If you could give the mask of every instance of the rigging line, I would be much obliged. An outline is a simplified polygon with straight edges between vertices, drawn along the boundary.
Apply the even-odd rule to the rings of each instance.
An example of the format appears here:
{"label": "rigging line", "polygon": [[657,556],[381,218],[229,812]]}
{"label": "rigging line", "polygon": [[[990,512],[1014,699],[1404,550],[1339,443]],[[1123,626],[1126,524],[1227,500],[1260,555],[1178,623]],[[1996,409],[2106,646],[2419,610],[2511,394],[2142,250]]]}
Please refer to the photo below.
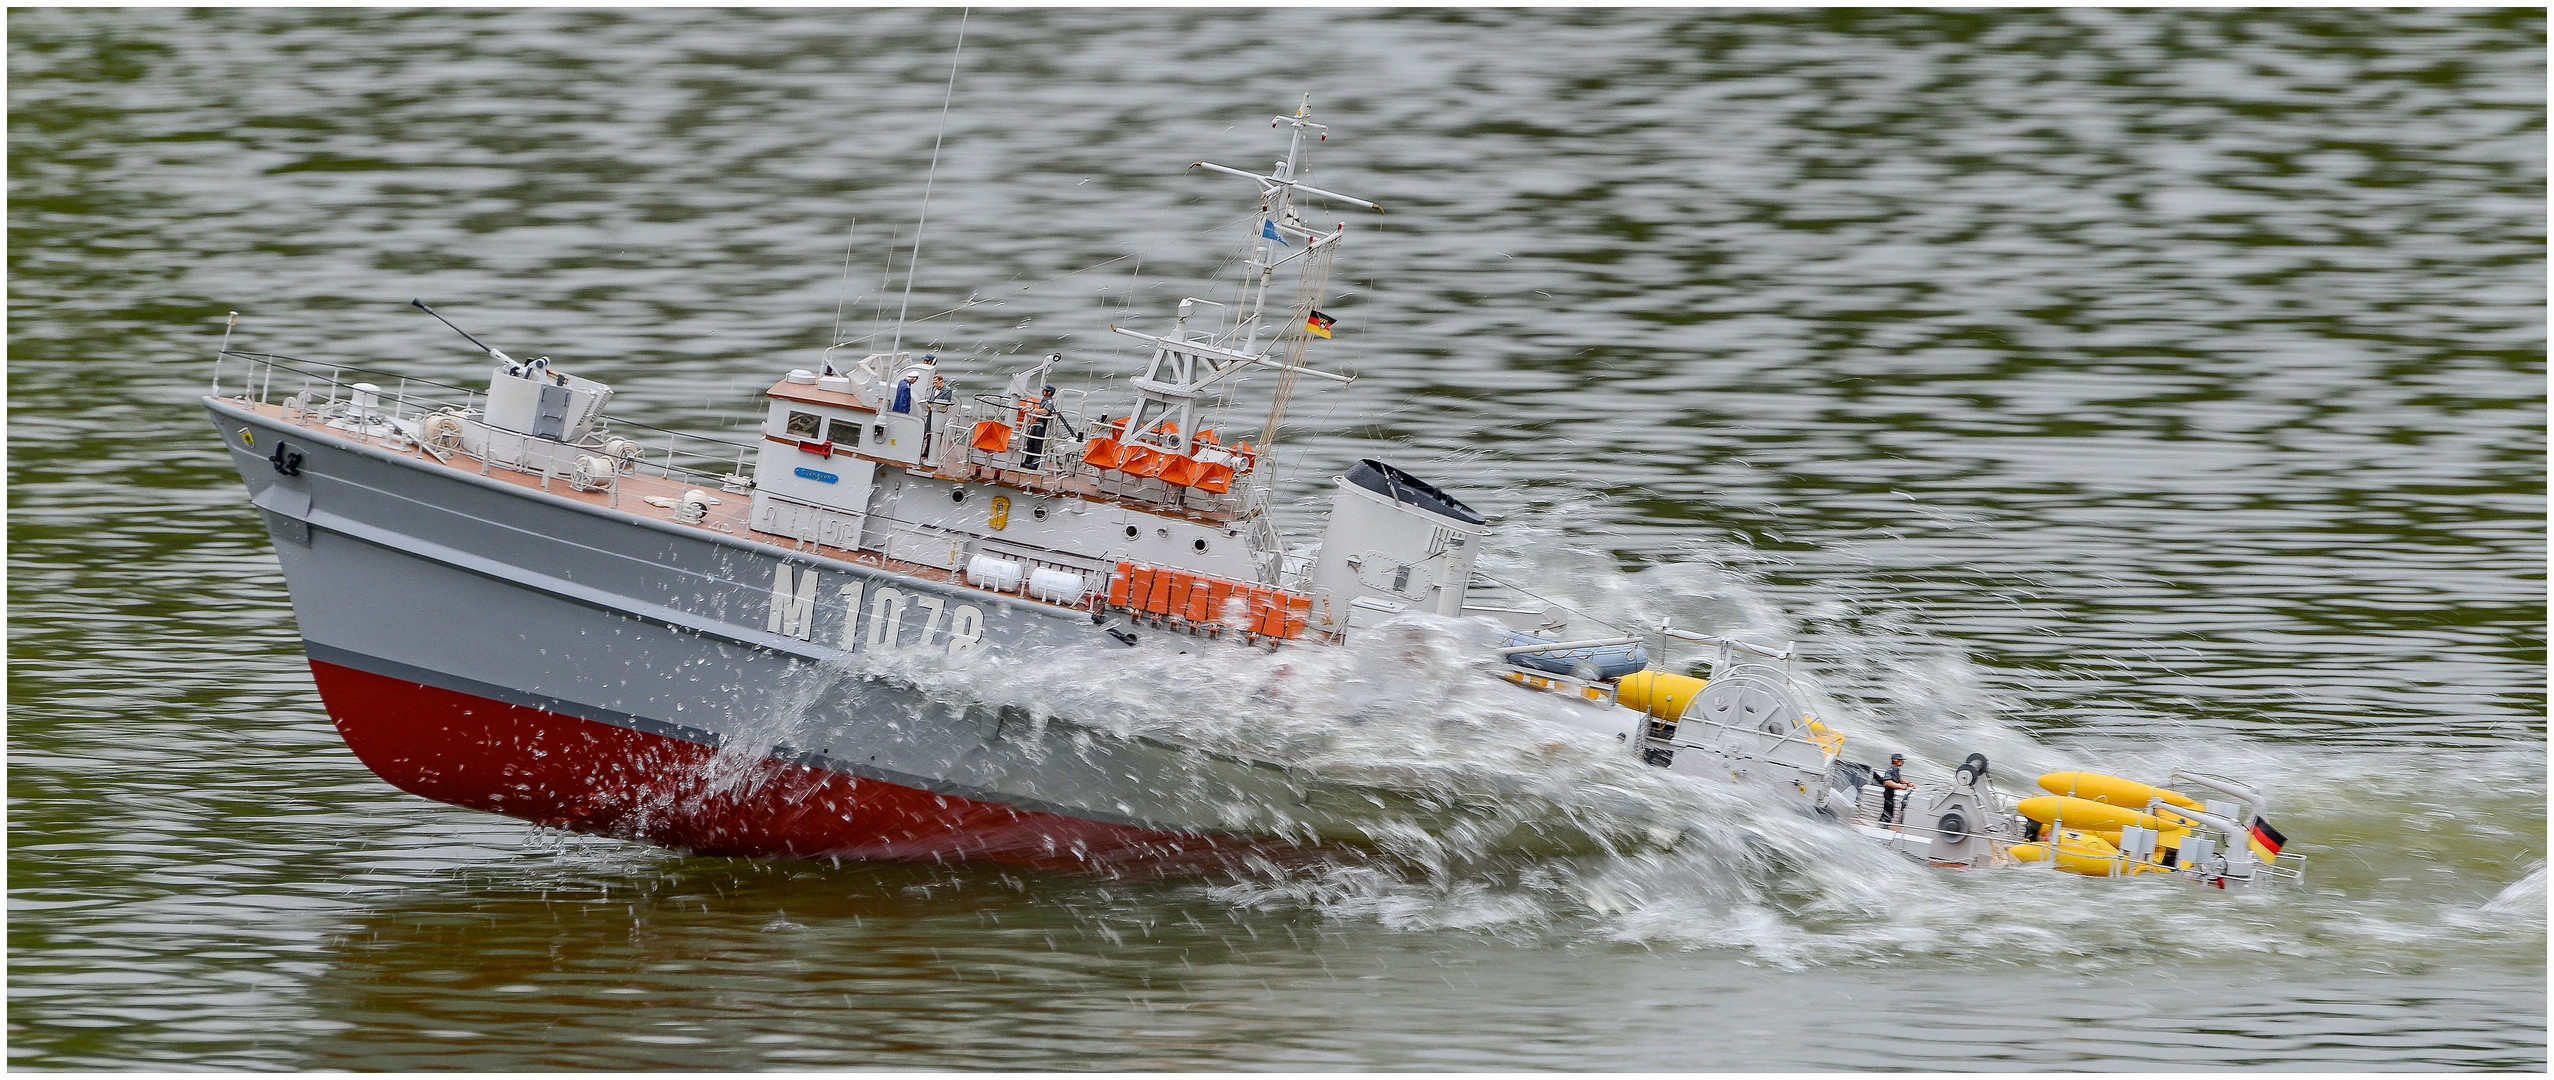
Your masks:
{"label": "rigging line", "polygon": [[[1123,255],[1023,287],[1020,291],[1024,292],[1041,285],[1130,258],[1136,258],[1159,248],[1183,239],[1206,235],[1239,224],[1249,219],[1245,218],[1213,227],[1188,236],[1172,238],[1136,251]],[[907,322],[917,324],[930,321],[984,304],[1001,302],[972,296],[970,299],[955,306],[926,316],[904,320],[900,317],[900,322]],[[846,345],[870,340],[888,333],[886,329],[878,329],[869,334],[838,341],[835,345]]]}
{"label": "rigging line", "polygon": [[1294,394],[1311,336],[1305,327],[1306,319],[1326,290],[1336,248],[1322,248],[1300,271],[1298,295],[1292,309],[1289,325],[1279,331],[1280,337],[1272,342],[1272,353],[1280,343],[1287,346],[1287,369],[1278,382],[1261,438],[1263,450],[1276,444],[1283,418]]}
{"label": "rigging line", "polygon": [[848,296],[848,283],[850,278],[854,239],[856,235],[857,220],[855,217],[847,230],[846,239],[846,250],[842,279],[838,297],[837,313],[831,337],[838,340]]}
{"label": "rigging line", "polygon": [[944,94],[944,105],[930,163],[926,175],[926,185],[918,215],[916,237],[908,265],[908,274],[894,339],[888,352],[892,363],[901,346],[901,336],[912,290],[933,182],[936,177],[936,164],[945,136],[946,122],[954,92],[954,84],[958,74],[965,27],[970,9],[963,9],[952,59],[951,73]]}
{"label": "rigging line", "polygon": [[1475,575],[1544,602],[1618,633],[1633,633],[1610,621],[1592,615],[1568,604],[1562,603],[1519,584],[1500,578],[1476,567],[1474,571]]}
{"label": "rigging line", "polygon": [[892,289],[892,271],[893,253],[899,228],[891,225],[890,241],[882,265],[880,290],[873,308],[872,331],[861,340],[870,339],[885,333],[883,313],[885,294]]}
{"label": "rigging line", "polygon": [[[952,308],[909,320],[913,324],[918,324],[989,303],[1000,303],[977,297],[972,298]],[[869,334],[847,339],[834,343],[838,346],[847,345],[870,340],[888,333],[887,329],[878,329]]]}
{"label": "rigging line", "polygon": [[1259,215],[1253,214],[1190,234],[1161,241],[1144,248],[1021,287],[1022,292],[1091,270],[1097,269],[1131,258],[1136,258],[1168,244],[1199,236],[1203,236],[1242,224]]}

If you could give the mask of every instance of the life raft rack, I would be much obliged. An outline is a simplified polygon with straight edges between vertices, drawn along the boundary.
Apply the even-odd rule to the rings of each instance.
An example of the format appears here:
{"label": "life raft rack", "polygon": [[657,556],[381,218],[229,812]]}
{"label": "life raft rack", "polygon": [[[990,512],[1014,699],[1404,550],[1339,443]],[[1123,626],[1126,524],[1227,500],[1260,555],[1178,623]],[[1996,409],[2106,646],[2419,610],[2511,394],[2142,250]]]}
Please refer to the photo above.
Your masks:
{"label": "life raft rack", "polygon": [[[1083,446],[1083,461],[1098,470],[1121,472],[1134,477],[1159,479],[1168,484],[1220,494],[1229,491],[1237,474],[1250,472],[1258,456],[1247,441],[1228,448],[1217,442],[1212,428],[1198,431],[1192,455],[1126,437],[1126,418],[1120,418],[1107,429],[1096,433]],[[1164,421],[1147,430],[1142,437],[1177,440],[1180,431],[1176,422]]]}
{"label": "life raft rack", "polygon": [[1237,631],[1252,641],[1300,639],[1307,630],[1313,597],[1274,587],[1130,561],[1120,561],[1110,582],[1106,606],[1192,632],[1215,635]]}
{"label": "life raft rack", "polygon": [[[1121,473],[1139,479],[1158,479],[1170,485],[1218,494],[1229,493],[1238,475],[1249,473],[1259,457],[1248,441],[1227,447],[1216,441],[1213,429],[1198,431],[1192,455],[1125,436],[1126,418],[1121,418],[1080,444],[1081,461],[1102,473]],[[1017,441],[1016,431],[1028,428],[1033,401],[1020,406],[1017,426],[992,419],[977,421],[969,435],[969,448],[988,456],[1009,452]],[[1143,437],[1176,440],[1180,431],[1176,423],[1163,422],[1147,430]]]}

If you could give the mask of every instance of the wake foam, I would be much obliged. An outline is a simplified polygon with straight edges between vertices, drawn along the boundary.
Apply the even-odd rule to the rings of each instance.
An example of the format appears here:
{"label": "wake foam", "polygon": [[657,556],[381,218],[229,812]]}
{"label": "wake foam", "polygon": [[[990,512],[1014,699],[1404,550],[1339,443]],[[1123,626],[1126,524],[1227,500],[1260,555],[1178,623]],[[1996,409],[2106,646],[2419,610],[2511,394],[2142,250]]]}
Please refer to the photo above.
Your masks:
{"label": "wake foam", "polygon": [[[1622,570],[1608,553],[1554,542],[1559,526],[1529,519],[1484,557],[1485,568],[1596,620],[1630,628],[1679,627],[1770,642],[1809,637],[1793,673],[1815,715],[1848,737],[1847,760],[1879,761],[1902,749],[1920,774],[1944,774],[1967,752],[1984,750],[2006,795],[2027,798],[2039,773],[2078,767],[2162,781],[2178,765],[2244,777],[2273,793],[2273,815],[2310,859],[2306,889],[2229,895],[2156,878],[2106,881],[2024,870],[1946,871],[1923,867],[1753,788],[1645,767],[1579,704],[1484,676],[1488,622],[1406,616],[1335,649],[1244,650],[1147,628],[1138,647],[1095,655],[1080,648],[1001,657],[864,653],[848,657],[802,694],[802,704],[872,678],[913,684],[937,709],[996,708],[1118,739],[1141,738],[1285,763],[1315,777],[1409,793],[1440,815],[1405,814],[1380,803],[1364,822],[1370,845],[1308,862],[1247,862],[1193,886],[1216,903],[1417,930],[1457,930],[1536,940],[1735,952],[1744,962],[1791,968],[1961,954],[1986,962],[2106,969],[2169,960],[2269,954],[2341,958],[2374,941],[2400,956],[2438,947],[2439,929],[2544,940],[2541,754],[2419,755],[2273,743],[2202,733],[2171,741],[2075,735],[2064,748],[2043,745],[2009,720],[1981,671],[1953,647],[1836,598],[1796,625],[1707,544],[1680,561]],[[2470,888],[2513,854],[2533,852],[2536,868],[2479,903]],[[2433,864],[2403,875],[2386,859],[2409,849]],[[1698,649],[1652,666],[1697,672],[1706,660]],[[2535,814],[2533,836],[2486,824]],[[793,724],[784,714],[759,734],[785,742]]]}

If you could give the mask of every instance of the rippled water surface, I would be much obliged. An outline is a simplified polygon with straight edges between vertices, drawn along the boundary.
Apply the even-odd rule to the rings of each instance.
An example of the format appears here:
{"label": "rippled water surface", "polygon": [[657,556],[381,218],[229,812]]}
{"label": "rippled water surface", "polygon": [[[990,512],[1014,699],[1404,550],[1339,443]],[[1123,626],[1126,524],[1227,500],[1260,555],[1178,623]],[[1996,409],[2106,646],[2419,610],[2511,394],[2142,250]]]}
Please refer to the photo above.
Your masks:
{"label": "rippled water surface", "polygon": [[[1300,395],[1281,455],[1302,528],[1329,474],[1380,454],[1458,493],[1500,525],[1484,567],[1601,615],[1795,639],[1833,719],[1866,755],[1991,753],[2009,777],[2075,765],[2145,776],[2195,764],[2262,782],[2311,870],[2300,893],[2226,897],[2152,883],[1930,873],[1722,791],[1647,791],[1686,838],[1664,853],[1555,859],[1444,847],[1155,878],[715,860],[542,831],[399,794],[351,758],[318,708],[270,546],[196,405],[227,310],[245,346],[462,382],[478,365],[405,301],[426,296],[486,338],[617,384],[619,416],[718,434],[776,372],[893,317],[958,29],[956,12],[12,11],[9,23],[9,1054],[18,1068],[475,1068],[2545,1068],[2545,44],[2541,12],[977,12],[969,20],[911,306],[907,335],[979,383],[1052,348],[1097,373],[1125,361],[1106,325],[1143,326],[1217,272],[1249,192],[1186,163],[1261,164],[1282,149],[1264,123],[1309,92],[1332,133],[1312,180],[1386,206],[1354,217],[1316,361],[1363,377]],[[1372,657],[1409,693],[1354,703],[1448,769],[1485,768],[1456,734],[1543,722],[1449,665]],[[1596,761],[1559,767],[1561,812],[1601,817],[1626,779]],[[1218,695],[1126,673],[1075,688],[1150,703],[1167,717]],[[1316,703],[1265,718],[1291,735],[1342,722]]]}

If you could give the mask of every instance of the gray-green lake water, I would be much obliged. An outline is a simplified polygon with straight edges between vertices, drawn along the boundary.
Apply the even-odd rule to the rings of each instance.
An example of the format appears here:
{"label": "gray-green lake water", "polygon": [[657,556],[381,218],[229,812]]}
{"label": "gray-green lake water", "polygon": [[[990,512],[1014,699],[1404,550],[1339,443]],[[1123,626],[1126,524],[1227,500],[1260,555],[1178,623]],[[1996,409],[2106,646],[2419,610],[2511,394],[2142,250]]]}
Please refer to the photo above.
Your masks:
{"label": "gray-green lake water", "polygon": [[827,341],[851,244],[853,322],[875,325],[890,246],[911,238],[959,24],[956,11],[11,11],[9,27],[9,1058],[15,1068],[1998,1069],[2546,1067],[2545,38],[2541,11],[983,11],[970,15],[913,301],[915,342],[988,379],[1018,351],[1116,363],[1106,323],[1158,312],[1214,275],[1244,191],[1187,163],[1261,164],[1280,150],[1265,122],[1309,93],[1332,134],[1312,178],[1392,211],[1355,219],[1318,363],[1362,374],[1352,391],[1304,391],[1281,460],[1304,500],[1357,456],[1384,455],[1466,498],[1500,525],[1486,567],[1592,609],[1793,640],[1856,746],[1941,760],[1985,748],[2010,778],[2077,765],[2142,776],[2198,765],[2263,783],[2310,872],[2303,891],[2262,896],[1765,855],[1766,816],[1688,823],[1697,841],[1642,857],[1355,859],[1279,871],[1132,879],[995,869],[743,862],[555,833],[399,794],[352,759],[318,706],[269,544],[195,401],[228,310],[244,346],[464,382],[478,365],[406,301],[421,295],[518,354],[546,353],[619,387],[618,415],[715,435]]}

